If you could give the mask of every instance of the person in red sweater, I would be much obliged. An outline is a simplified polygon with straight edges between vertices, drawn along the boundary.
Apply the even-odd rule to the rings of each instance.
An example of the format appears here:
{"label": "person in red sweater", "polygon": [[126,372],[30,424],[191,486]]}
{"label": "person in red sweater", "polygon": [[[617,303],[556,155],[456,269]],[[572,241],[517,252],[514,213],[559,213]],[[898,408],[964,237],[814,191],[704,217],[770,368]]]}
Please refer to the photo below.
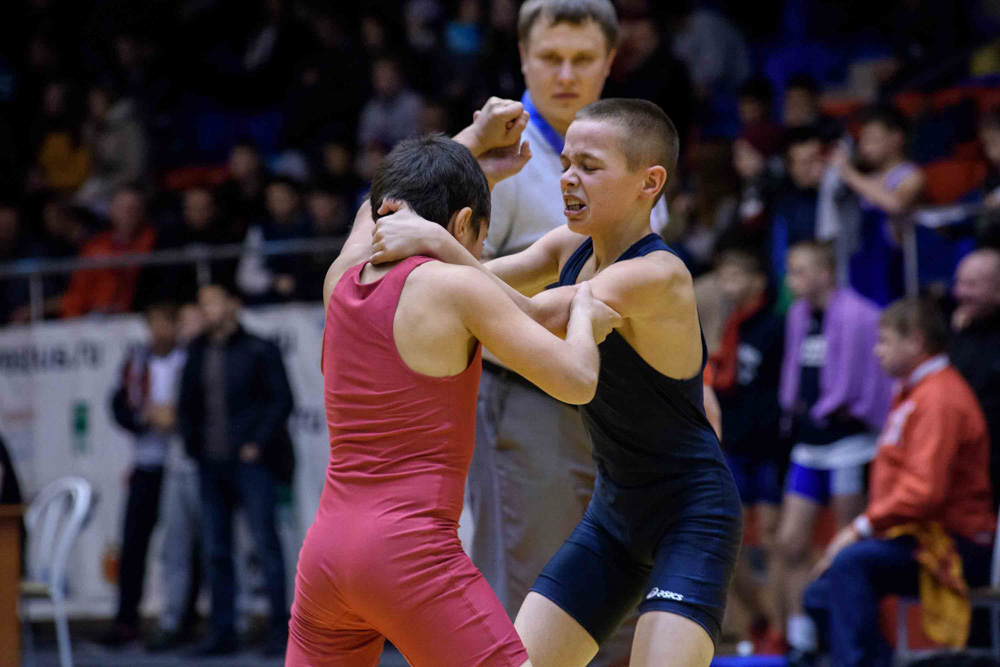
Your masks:
{"label": "person in red sweater", "polygon": [[[83,269],[73,272],[66,294],[63,298],[62,308],[64,317],[77,317],[92,312],[115,313],[128,312],[131,308],[140,272],[139,265],[117,268]],[[82,248],[80,258],[90,258],[150,252],[155,242],[155,230],[146,222],[144,194],[138,187],[126,186],[116,192],[112,201],[109,218],[110,229],[97,235]]]}
{"label": "person in red sweater", "polygon": [[834,667],[878,667],[890,665],[891,652],[879,633],[878,602],[886,595],[916,595],[919,567],[914,555],[917,544],[913,536],[888,537],[892,530],[905,526],[927,526],[936,522],[951,537],[962,562],[964,578],[970,588],[988,582],[993,536],[996,525],[989,473],[990,443],[984,414],[971,388],[945,356],[948,328],[937,306],[915,298],[894,303],[882,315],[876,352],[885,371],[898,380],[892,409],[878,440],[878,450],[870,472],[870,496],[866,510],[835,537],[816,570],[822,573],[805,591],[803,604],[827,638]]}

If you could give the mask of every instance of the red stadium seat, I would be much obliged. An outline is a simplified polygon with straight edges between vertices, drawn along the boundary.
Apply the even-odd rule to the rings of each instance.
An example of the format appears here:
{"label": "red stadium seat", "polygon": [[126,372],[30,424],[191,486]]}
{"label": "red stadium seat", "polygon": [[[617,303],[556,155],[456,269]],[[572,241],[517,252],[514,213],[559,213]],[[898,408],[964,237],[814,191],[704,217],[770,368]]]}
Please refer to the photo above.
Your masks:
{"label": "red stadium seat", "polygon": [[865,101],[855,98],[823,98],[820,103],[821,111],[826,115],[836,118],[843,119],[855,114],[863,109],[866,105]]}
{"label": "red stadium seat", "polygon": [[927,165],[923,167],[926,178],[926,189],[928,201],[933,204],[944,204],[953,203],[963,196],[981,185],[986,175],[986,165],[982,162],[975,160],[953,159],[945,159]]}
{"label": "red stadium seat", "polygon": [[971,89],[972,96],[976,99],[979,112],[981,113],[989,111],[1000,106],[1000,87],[995,88],[977,88]]}
{"label": "red stadium seat", "polygon": [[952,88],[935,92],[931,97],[931,107],[936,111],[959,104],[964,100],[972,97],[972,91],[968,88]]}
{"label": "red stadium seat", "polygon": [[927,95],[921,92],[904,92],[894,96],[891,103],[903,114],[911,118],[919,114],[924,111],[928,103]]}
{"label": "red stadium seat", "polygon": [[201,165],[178,168],[165,173],[163,177],[163,185],[165,189],[175,191],[183,190],[198,186],[215,186],[224,182],[228,176],[228,170],[226,166],[212,166]]}

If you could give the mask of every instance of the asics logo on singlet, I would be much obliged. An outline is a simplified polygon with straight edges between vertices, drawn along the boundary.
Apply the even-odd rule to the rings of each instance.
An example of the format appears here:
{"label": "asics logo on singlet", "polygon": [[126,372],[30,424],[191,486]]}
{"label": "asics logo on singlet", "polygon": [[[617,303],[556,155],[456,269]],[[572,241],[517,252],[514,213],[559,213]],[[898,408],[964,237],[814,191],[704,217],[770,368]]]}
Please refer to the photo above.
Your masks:
{"label": "asics logo on singlet", "polygon": [[647,600],[657,598],[666,599],[676,601],[683,601],[684,596],[673,592],[659,589],[658,587],[654,587],[646,597]]}

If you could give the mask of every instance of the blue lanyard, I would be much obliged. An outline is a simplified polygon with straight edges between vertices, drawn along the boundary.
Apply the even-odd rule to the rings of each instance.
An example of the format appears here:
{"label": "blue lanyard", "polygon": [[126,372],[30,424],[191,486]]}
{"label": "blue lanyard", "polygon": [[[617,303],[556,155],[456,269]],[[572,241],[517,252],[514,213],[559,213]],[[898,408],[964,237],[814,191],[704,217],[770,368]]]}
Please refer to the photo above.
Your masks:
{"label": "blue lanyard", "polygon": [[527,90],[521,100],[525,110],[529,113],[530,119],[530,123],[534,125],[558,156],[562,153],[564,145],[564,137],[555,130],[542,116],[535,107]]}

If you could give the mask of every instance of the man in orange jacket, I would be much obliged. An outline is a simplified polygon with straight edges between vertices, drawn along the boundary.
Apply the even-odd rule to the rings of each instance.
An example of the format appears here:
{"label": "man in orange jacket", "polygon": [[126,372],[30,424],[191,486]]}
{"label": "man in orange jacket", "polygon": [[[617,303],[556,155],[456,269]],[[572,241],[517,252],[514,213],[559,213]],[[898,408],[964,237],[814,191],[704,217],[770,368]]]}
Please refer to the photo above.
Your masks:
{"label": "man in orange jacket", "polygon": [[995,523],[989,474],[990,444],[984,415],[969,385],[946,359],[948,328],[935,305],[917,300],[902,300],[892,305],[883,313],[876,352],[886,372],[897,379],[893,408],[882,431],[870,476],[870,496],[867,509],[835,537],[817,570],[823,573],[805,590],[804,605],[816,622],[821,635],[828,639],[833,667],[880,667],[890,665],[890,650],[879,634],[878,601],[886,595],[916,595],[920,568],[915,557],[916,539],[908,536],[891,538],[886,534],[903,526],[940,526],[953,540],[969,587],[987,583]]}

